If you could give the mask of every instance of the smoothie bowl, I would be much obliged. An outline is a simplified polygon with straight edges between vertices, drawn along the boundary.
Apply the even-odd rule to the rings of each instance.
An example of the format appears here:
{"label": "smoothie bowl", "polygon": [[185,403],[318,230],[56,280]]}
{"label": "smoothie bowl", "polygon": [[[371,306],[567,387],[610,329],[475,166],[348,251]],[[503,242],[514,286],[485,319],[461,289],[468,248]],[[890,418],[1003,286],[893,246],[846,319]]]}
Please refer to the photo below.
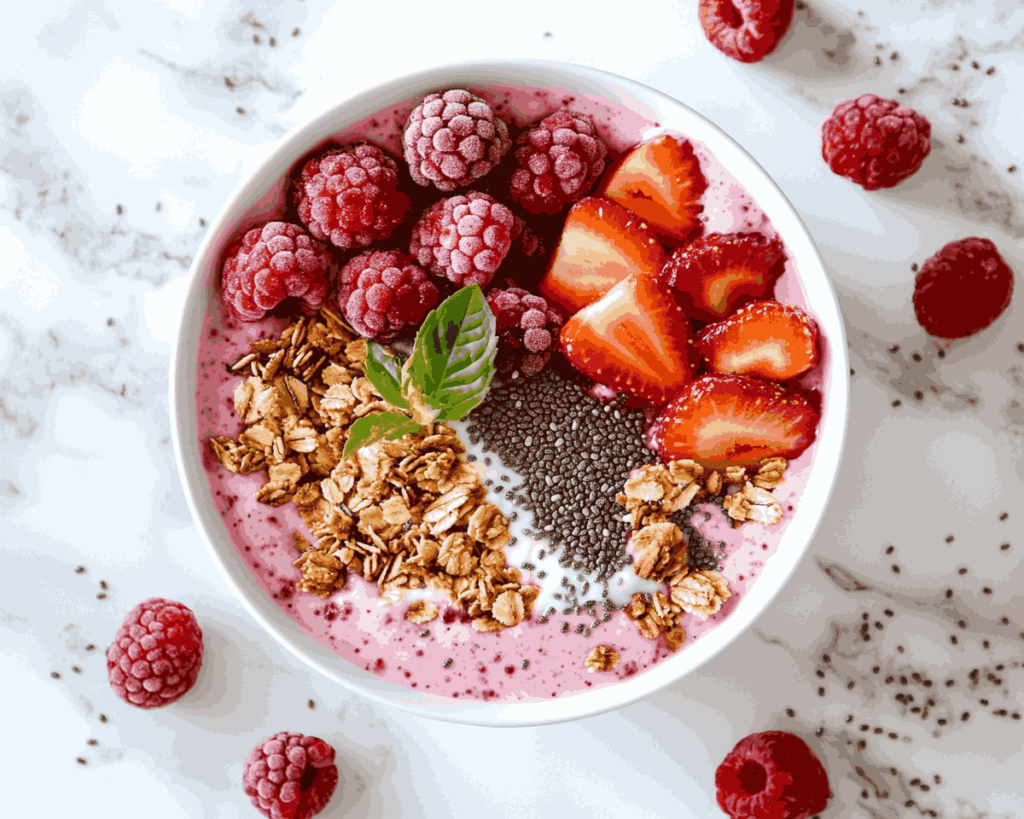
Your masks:
{"label": "smoothie bowl", "polygon": [[445,66],[393,81],[332,108],[287,136],[220,211],[194,261],[170,378],[175,451],[190,508],[214,560],[240,600],[271,636],[316,670],[368,696],[429,717],[483,725],[528,725],[578,718],[627,704],[682,677],[724,648],[766,608],[800,561],[825,510],[839,464],[848,411],[848,365],[842,319],[818,252],[794,209],[759,165],[722,131],[679,102],[631,80],[566,63],[497,61]]}

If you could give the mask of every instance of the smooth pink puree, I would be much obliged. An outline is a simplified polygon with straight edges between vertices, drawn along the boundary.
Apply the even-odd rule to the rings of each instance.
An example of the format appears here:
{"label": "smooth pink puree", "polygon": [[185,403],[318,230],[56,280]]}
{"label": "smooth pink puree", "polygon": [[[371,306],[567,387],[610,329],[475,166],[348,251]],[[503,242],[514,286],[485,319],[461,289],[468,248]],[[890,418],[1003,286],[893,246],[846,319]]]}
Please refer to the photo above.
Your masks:
{"label": "smooth pink puree", "polygon": [[[230,473],[215,460],[206,441],[215,435],[237,435],[243,428],[233,409],[233,393],[240,378],[225,367],[247,353],[249,341],[277,335],[285,326],[282,318],[247,324],[223,316],[219,300],[210,300],[198,351],[197,422],[210,488],[232,542],[266,592],[309,635],[345,659],[389,681],[435,695],[491,701],[542,700],[610,684],[644,671],[670,654],[663,640],[647,641],[621,610],[587,637],[574,632],[577,624],[592,625],[590,615],[554,616],[543,626],[536,621],[543,607],[518,626],[495,633],[477,634],[467,618],[438,598],[443,616],[422,626],[405,619],[406,603],[379,605],[376,586],[350,573],[345,587],[327,599],[294,591],[301,572],[291,564],[297,556],[290,537],[295,530],[314,541],[291,504],[276,508],[257,503],[253,495],[265,480],[261,473],[245,476]],[[685,614],[680,622],[688,635],[681,652],[719,624],[736,608],[779,544],[807,481],[814,453],[814,446],[789,465],[783,485],[773,491],[784,509],[783,523],[767,528],[752,522],[734,530],[715,507],[710,522],[697,513],[692,520],[708,539],[728,544],[720,562],[733,596],[707,621]],[[575,111],[590,114],[615,154],[649,136],[658,125],[640,114],[595,98],[553,91],[502,87],[478,90],[502,116],[522,125],[548,114],[565,102]],[[695,143],[709,187],[704,199],[707,232],[755,230],[775,233],[767,218],[733,176],[719,166],[705,146]],[[376,143],[400,157],[400,128],[415,101],[385,111],[338,134],[339,142],[359,137]],[[597,645],[611,646],[622,656],[617,668],[608,672],[588,674],[583,663],[588,653]],[[790,261],[775,290],[778,300],[807,308],[806,299]],[[804,387],[820,387],[828,378],[829,362],[825,360],[801,381]],[[523,584],[550,582],[537,579],[524,570]],[[563,620],[571,624],[567,633],[559,631]]]}

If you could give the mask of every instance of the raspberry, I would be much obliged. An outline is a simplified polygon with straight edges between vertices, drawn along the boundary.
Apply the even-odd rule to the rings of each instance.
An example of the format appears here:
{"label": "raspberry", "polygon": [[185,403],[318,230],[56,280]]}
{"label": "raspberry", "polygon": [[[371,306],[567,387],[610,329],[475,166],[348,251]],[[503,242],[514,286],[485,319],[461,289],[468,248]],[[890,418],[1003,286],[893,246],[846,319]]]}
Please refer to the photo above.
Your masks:
{"label": "raspberry", "polygon": [[367,251],[349,261],[341,271],[341,287],[338,297],[338,305],[353,328],[367,338],[383,342],[392,341],[405,326],[419,326],[429,311],[437,304],[439,296],[437,288],[424,271],[408,256],[398,251]]}
{"label": "raspberry", "polygon": [[487,102],[465,90],[454,89],[438,94],[429,94],[411,113],[404,132],[404,150],[412,178],[421,186],[432,184],[441,191],[449,192],[458,187],[468,185],[488,173],[512,145],[506,124],[496,116]]}
{"label": "raspberry", "polygon": [[824,809],[831,793],[826,772],[816,756],[802,739],[791,733],[780,731],[768,731],[750,735],[740,740],[719,766],[715,778],[718,805],[733,819],[804,819]]}
{"label": "raspberry", "polygon": [[510,209],[483,193],[471,191],[466,194],[441,200],[428,209],[414,227],[410,244],[410,254],[435,275],[444,276],[461,287],[475,283],[485,288],[510,248],[512,240],[518,236],[516,221]]}
{"label": "raspberry", "polygon": [[539,123],[519,137],[516,157],[521,167],[512,174],[510,193],[514,201],[519,201],[528,212],[553,214],[584,196],[597,180],[605,166],[607,147],[597,134],[590,117],[562,109],[543,119]]}
{"label": "raspberry", "polygon": [[961,338],[983,331],[1000,316],[1010,303],[1014,284],[1014,273],[1001,256],[993,243],[986,239],[971,237],[947,244],[925,262],[916,277],[913,301],[917,320],[928,333],[943,338]]}
{"label": "raspberry", "polygon": [[329,151],[306,162],[299,176],[296,195],[299,218],[314,237],[343,249],[366,247],[374,242],[388,238],[395,227],[401,223],[410,205],[408,197],[398,191],[397,162],[376,146],[362,143],[357,145]]}
{"label": "raspberry", "polygon": [[550,360],[558,332],[565,319],[560,313],[550,307],[546,299],[519,288],[514,287],[504,290],[491,290],[487,296],[487,301],[496,319],[496,329],[498,333],[498,349],[495,364],[499,377],[509,380],[532,377],[542,371]]}
{"label": "raspberry", "polygon": [[195,684],[202,662],[203,656],[202,632],[192,611],[180,602],[154,597],[144,601],[131,610],[120,627],[106,655],[109,683],[118,697],[140,708],[155,708],[175,702]]}
{"label": "raspberry", "polygon": [[319,309],[327,293],[327,253],[302,227],[282,222],[269,222],[249,230],[240,241],[232,245],[226,254],[222,271],[222,295],[234,316],[244,321],[257,321],[287,297],[302,298],[304,311],[311,314]]}
{"label": "raspberry", "polygon": [[893,187],[914,174],[929,154],[931,126],[926,118],[909,108],[870,93],[839,103],[822,126],[822,156],[833,172],[859,184],[868,191]]}
{"label": "raspberry", "polygon": [[725,55],[745,63],[757,62],[772,52],[783,38],[791,23],[794,11],[794,0],[700,0],[699,7],[700,20],[708,40]]}
{"label": "raspberry", "polygon": [[280,732],[255,747],[246,760],[243,778],[244,791],[259,812],[270,819],[308,819],[323,810],[330,800],[338,784],[339,774],[335,763],[335,749],[322,739],[295,733]]}

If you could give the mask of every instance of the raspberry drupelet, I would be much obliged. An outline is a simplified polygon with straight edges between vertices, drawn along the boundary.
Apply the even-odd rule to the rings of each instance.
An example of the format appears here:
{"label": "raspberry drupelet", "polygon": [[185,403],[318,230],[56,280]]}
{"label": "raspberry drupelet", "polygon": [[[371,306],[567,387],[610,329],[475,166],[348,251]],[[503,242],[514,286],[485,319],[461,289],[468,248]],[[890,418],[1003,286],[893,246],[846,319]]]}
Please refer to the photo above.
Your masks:
{"label": "raspberry drupelet", "polygon": [[439,296],[437,288],[425,272],[409,256],[397,251],[366,251],[348,262],[341,272],[341,285],[338,296],[338,305],[353,328],[366,338],[381,342],[390,342],[406,327],[418,327],[432,308],[437,304]]}
{"label": "raspberry drupelet", "polygon": [[531,377],[541,372],[550,360],[559,330],[565,321],[565,317],[549,305],[546,299],[519,288],[512,287],[504,290],[494,289],[487,294],[487,302],[495,316],[498,335],[498,348],[495,364],[499,377],[508,380]]}
{"label": "raspberry drupelet", "polygon": [[511,177],[510,196],[533,214],[554,214],[569,204],[582,198],[592,187],[604,169],[608,149],[601,139],[589,117],[562,109],[546,117],[519,137],[516,158],[520,166]]}
{"label": "raspberry drupelet", "polygon": [[301,298],[303,311],[311,315],[321,307],[328,290],[327,274],[328,254],[301,226],[275,221],[252,228],[237,242],[230,247],[225,257],[222,270],[222,297],[235,317],[244,321],[256,321],[263,318],[267,312],[289,297]]}
{"label": "raspberry drupelet", "polygon": [[490,282],[517,235],[517,223],[510,209],[483,192],[470,192],[436,202],[413,227],[409,254],[436,275],[445,277],[460,286],[475,284],[485,287]]}
{"label": "raspberry drupelet", "polygon": [[360,248],[387,238],[402,221],[410,205],[409,198],[398,190],[397,162],[377,146],[361,143],[356,145],[328,151],[307,161],[303,166],[297,181],[296,200],[299,218],[314,237],[342,249]]}
{"label": "raspberry drupelet", "polygon": [[309,819],[322,811],[331,799],[339,780],[338,768],[335,764],[335,749],[321,738],[294,733],[281,732],[256,746],[246,760],[243,776],[243,788],[253,805],[267,819]]}
{"label": "raspberry drupelet", "polygon": [[180,602],[154,597],[141,602],[127,615],[106,655],[109,681],[115,694],[128,703],[144,709],[160,707],[174,702],[190,690],[196,681],[203,659],[202,632],[192,611]]}
{"label": "raspberry drupelet", "polygon": [[496,165],[511,146],[507,126],[493,111],[487,102],[463,89],[451,89],[439,94],[430,94],[411,112],[403,137],[405,157],[413,180],[423,186],[433,185],[441,191],[448,192],[470,184],[486,174]]}
{"label": "raspberry drupelet", "polygon": [[892,100],[883,99],[871,93],[838,103],[822,126],[822,156],[833,172],[860,185],[868,191],[895,186],[916,173],[930,152],[931,125],[924,116]]}

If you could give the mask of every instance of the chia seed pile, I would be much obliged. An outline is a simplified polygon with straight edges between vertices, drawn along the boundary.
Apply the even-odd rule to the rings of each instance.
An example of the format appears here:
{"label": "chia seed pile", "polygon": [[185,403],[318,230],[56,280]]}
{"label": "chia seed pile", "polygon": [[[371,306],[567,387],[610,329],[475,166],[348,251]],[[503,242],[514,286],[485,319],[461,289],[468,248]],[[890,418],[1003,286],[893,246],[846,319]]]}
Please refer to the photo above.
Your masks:
{"label": "chia seed pile", "polygon": [[[533,514],[535,530],[526,530],[533,537],[547,539],[561,566],[578,573],[579,588],[563,579],[563,589],[555,598],[567,602],[566,614],[595,609],[597,601],[586,599],[592,583],[601,586],[604,611],[615,607],[607,598],[610,578],[633,562],[624,546],[632,530],[615,500],[632,470],[658,459],[644,444],[645,419],[642,412],[623,408],[621,399],[606,404],[590,396],[576,383],[551,366],[531,379],[512,381],[493,387],[486,401],[470,416],[466,431],[470,440],[499,456],[502,464],[526,476],[520,485],[506,489],[505,497]],[[725,544],[707,542],[691,522],[697,507],[690,505],[670,518],[680,526],[688,543],[688,563],[695,568],[719,569],[714,548],[724,549]]]}

